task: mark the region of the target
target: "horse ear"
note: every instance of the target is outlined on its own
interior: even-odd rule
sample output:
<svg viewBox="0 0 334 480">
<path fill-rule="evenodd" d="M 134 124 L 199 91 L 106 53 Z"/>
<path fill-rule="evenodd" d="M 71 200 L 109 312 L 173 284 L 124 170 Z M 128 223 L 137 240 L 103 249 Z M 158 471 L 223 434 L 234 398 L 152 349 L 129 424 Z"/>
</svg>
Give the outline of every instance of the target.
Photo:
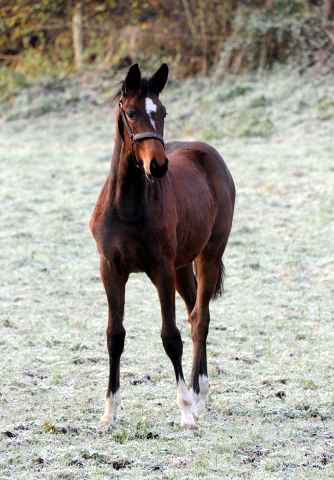
<svg viewBox="0 0 334 480">
<path fill-rule="evenodd" d="M 163 89 L 167 81 L 168 75 L 168 67 L 165 63 L 151 76 L 150 81 L 154 84 L 158 91 L 159 94 Z"/>
<path fill-rule="evenodd" d="M 141 73 L 139 69 L 137 62 L 136 64 L 132 65 L 130 68 L 123 84 L 122 91 L 123 89 L 124 94 L 127 94 L 138 86 L 141 79 Z"/>
</svg>

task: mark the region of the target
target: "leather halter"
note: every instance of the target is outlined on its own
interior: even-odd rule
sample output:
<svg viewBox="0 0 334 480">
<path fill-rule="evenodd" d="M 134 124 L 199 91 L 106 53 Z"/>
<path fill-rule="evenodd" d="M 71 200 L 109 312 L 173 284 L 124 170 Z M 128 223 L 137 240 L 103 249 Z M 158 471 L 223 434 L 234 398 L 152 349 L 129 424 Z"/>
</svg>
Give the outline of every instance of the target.
<svg viewBox="0 0 334 480">
<path fill-rule="evenodd" d="M 134 154 L 133 149 L 133 145 L 136 140 L 141 140 L 147 138 L 154 138 L 159 140 L 162 144 L 165 150 L 165 143 L 163 137 L 155 132 L 142 132 L 135 134 L 133 134 L 127 120 L 126 116 L 122 107 L 123 104 L 121 100 L 119 102 L 119 118 L 118 122 L 120 127 L 120 120 L 123 120 L 126 128 L 129 135 L 131 146 L 131 152 L 134 162 L 137 167 L 142 168 L 142 165 L 138 159 Z M 125 143 L 124 137 L 122 133 L 120 128 L 119 129 L 123 142 Z"/>
</svg>

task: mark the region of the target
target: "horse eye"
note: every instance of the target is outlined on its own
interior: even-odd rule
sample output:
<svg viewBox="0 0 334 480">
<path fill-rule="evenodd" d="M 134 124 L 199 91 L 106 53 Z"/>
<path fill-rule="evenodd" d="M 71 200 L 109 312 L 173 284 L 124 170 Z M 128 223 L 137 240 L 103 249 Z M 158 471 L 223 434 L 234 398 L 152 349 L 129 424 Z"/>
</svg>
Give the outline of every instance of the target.
<svg viewBox="0 0 334 480">
<path fill-rule="evenodd" d="M 129 111 L 131 112 L 127 112 L 127 114 L 130 119 L 134 119 L 134 115 L 133 112 Z"/>
</svg>

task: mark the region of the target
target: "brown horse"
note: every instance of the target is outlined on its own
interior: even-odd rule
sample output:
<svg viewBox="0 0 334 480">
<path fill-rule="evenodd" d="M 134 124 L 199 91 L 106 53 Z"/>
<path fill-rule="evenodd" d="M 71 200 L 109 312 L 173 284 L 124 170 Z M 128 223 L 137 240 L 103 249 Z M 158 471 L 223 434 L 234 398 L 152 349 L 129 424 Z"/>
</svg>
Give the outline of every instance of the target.
<svg viewBox="0 0 334 480">
<path fill-rule="evenodd" d="M 118 103 L 116 113 L 117 126 L 109 176 L 104 184 L 93 213 L 90 226 L 100 254 L 100 265 L 101 275 L 108 299 L 109 313 L 107 332 L 107 342 L 110 360 L 110 371 L 105 413 L 99 423 L 112 425 L 116 417 L 116 410 L 121 401 L 120 390 L 120 361 L 126 333 L 123 324 L 125 288 L 130 272 L 145 272 L 157 289 L 161 305 L 162 319 L 161 335 L 164 348 L 174 367 L 177 385 L 177 400 L 181 413 L 181 425 L 190 428 L 196 428 L 197 409 L 205 409 L 205 400 L 209 385 L 207 373 L 206 342 L 209 325 L 209 300 L 222 292 L 223 266 L 221 261 L 231 229 L 235 197 L 235 187 L 230 173 L 224 161 L 215 149 L 202 142 L 168 142 L 165 147 L 163 136 L 163 127 L 166 110 L 158 98 L 168 78 L 168 68 L 165 63 L 151 78 L 142 78 L 137 63 L 130 68 L 119 92 L 115 97 Z M 185 383 L 182 368 L 183 343 L 175 319 L 175 289 L 180 294 L 186 305 L 193 343 L 193 360 L 189 388 Z"/>
</svg>

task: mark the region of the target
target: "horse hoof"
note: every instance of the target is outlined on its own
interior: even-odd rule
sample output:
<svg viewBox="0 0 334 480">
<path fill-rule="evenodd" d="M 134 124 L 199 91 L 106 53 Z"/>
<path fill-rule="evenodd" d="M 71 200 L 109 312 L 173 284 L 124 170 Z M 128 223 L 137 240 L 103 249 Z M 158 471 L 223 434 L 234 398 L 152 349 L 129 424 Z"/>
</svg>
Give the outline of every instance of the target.
<svg viewBox="0 0 334 480">
<path fill-rule="evenodd" d="M 99 422 L 100 425 L 114 425 L 115 419 L 114 417 L 106 416 L 104 415 Z"/>
<path fill-rule="evenodd" d="M 198 428 L 196 424 L 193 416 L 192 416 L 189 411 L 187 415 L 182 415 L 181 418 L 181 427 L 187 429 L 192 429 L 190 430 L 196 429 Z"/>
<path fill-rule="evenodd" d="M 199 427 L 195 424 L 197 423 L 187 423 L 183 422 L 181 425 L 182 428 L 192 430 L 197 430 L 198 428 Z"/>
</svg>

